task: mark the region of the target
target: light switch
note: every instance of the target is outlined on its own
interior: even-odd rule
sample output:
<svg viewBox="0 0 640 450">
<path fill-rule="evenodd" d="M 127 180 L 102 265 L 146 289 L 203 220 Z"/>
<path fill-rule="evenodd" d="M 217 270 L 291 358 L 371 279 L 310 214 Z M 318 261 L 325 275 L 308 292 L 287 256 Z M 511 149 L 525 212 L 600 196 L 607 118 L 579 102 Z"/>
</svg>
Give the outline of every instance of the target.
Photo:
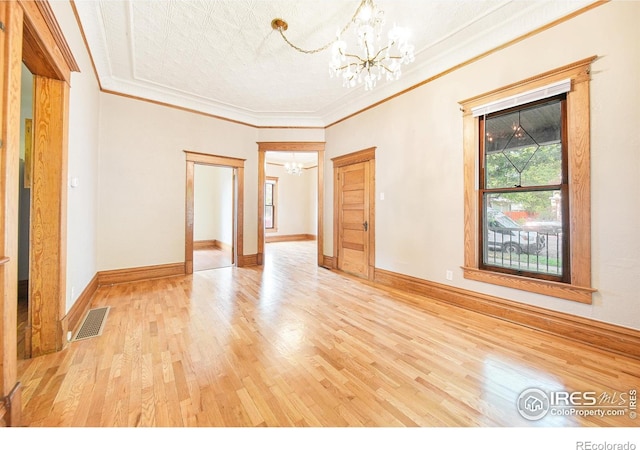
<svg viewBox="0 0 640 450">
<path fill-rule="evenodd" d="M 381 201 L 385 199 L 385 195 L 384 192 L 381 192 L 380 195 L 380 199 Z"/>
<path fill-rule="evenodd" d="M 70 186 L 73 188 L 77 187 L 79 184 L 79 179 L 76 177 L 72 177 L 70 181 Z"/>
</svg>

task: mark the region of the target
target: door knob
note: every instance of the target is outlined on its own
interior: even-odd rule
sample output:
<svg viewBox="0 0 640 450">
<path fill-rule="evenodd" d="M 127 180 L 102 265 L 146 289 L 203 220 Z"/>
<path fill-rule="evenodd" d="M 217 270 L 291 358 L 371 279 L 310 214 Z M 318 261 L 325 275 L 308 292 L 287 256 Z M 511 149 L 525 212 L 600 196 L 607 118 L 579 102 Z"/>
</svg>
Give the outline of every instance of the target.
<svg viewBox="0 0 640 450">
<path fill-rule="evenodd" d="M 363 223 L 364 231 L 368 231 L 368 222 L 366 221 Z"/>
</svg>

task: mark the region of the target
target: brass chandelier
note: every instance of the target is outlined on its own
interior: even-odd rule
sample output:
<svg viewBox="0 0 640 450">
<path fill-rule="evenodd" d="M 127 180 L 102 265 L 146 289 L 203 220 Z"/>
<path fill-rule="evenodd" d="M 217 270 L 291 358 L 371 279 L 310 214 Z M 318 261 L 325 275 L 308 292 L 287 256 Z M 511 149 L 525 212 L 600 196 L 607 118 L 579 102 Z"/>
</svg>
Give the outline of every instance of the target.
<svg viewBox="0 0 640 450">
<path fill-rule="evenodd" d="M 316 49 L 306 50 L 295 45 L 286 37 L 284 32 L 288 29 L 288 23 L 282 19 L 278 18 L 272 20 L 271 25 L 273 29 L 278 31 L 287 44 L 301 53 L 310 54 L 318 53 L 331 48 L 331 58 L 329 66 L 331 76 L 341 78 L 345 87 L 354 87 L 364 83 L 365 90 L 372 90 L 383 77 L 387 80 L 396 80 L 400 78 L 402 65 L 414 62 L 414 46 L 408 42 L 408 29 L 396 26 L 392 27 L 387 34 L 387 40 L 381 40 L 381 33 L 384 22 L 384 11 L 378 9 L 373 0 L 362 0 L 350 21 L 337 33 L 336 40 Z M 347 49 L 347 43 L 342 37 L 350 27 L 354 28 L 358 49 L 352 51 Z"/>
</svg>

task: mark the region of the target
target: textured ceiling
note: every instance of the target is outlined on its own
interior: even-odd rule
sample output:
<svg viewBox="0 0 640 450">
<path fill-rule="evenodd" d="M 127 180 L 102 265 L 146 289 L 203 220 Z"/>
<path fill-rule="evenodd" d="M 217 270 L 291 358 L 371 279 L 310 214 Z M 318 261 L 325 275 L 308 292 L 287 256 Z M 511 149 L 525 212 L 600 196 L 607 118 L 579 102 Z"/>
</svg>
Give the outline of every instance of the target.
<svg viewBox="0 0 640 450">
<path fill-rule="evenodd" d="M 332 40 L 337 30 L 347 23 L 358 6 L 358 0 L 75 0 L 75 4 L 102 86 L 105 90 L 171 104 L 258 126 L 323 126 L 332 123 L 454 66 L 590 4 L 594 0 L 379 0 L 375 2 L 385 13 L 387 30 L 393 23 L 409 28 L 416 51 L 416 61 L 403 68 L 402 79 L 391 82 L 381 81 L 373 91 L 365 91 L 363 87 L 344 89 L 340 80 L 330 77 L 328 67 L 330 51 L 310 55 L 297 52 L 286 44 L 270 24 L 273 18 L 281 17 L 289 23 L 288 38 L 301 48 L 318 48 Z"/>
</svg>

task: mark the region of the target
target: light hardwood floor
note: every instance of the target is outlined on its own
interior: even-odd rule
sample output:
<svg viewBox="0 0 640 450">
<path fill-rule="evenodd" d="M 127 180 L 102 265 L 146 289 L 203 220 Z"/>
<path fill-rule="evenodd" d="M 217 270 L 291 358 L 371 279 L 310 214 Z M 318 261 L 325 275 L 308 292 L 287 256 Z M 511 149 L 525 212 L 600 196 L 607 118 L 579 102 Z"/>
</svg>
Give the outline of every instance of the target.
<svg viewBox="0 0 640 450">
<path fill-rule="evenodd" d="M 213 247 L 209 248 L 195 249 L 193 253 L 193 268 L 195 272 L 206 270 L 216 269 L 233 266 L 232 265 L 231 251 Z"/>
<path fill-rule="evenodd" d="M 265 268 L 227 268 L 185 276 L 99 288 L 92 306 L 112 306 L 102 336 L 70 344 L 63 352 L 19 362 L 19 378 L 23 385 L 24 423 L 29 426 L 229 426 L 329 426 L 334 427 L 359 426 L 638 426 L 640 422 L 629 417 L 548 416 L 534 423 L 519 417 L 515 400 L 524 389 L 533 387 L 551 391 L 593 391 L 597 393 L 624 393 L 640 387 L 640 362 L 434 301 L 427 309 L 410 305 L 411 295 L 375 287 L 315 266 L 315 242 L 267 244 Z"/>
</svg>

